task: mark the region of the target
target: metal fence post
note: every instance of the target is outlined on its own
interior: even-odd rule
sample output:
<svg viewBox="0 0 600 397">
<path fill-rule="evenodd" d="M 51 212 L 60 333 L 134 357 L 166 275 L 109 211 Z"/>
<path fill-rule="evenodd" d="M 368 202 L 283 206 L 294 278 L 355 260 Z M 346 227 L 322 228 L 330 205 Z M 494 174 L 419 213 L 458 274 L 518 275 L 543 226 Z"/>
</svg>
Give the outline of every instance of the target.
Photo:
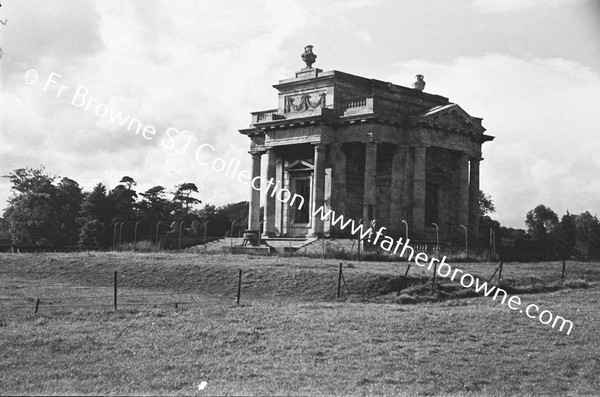
<svg viewBox="0 0 600 397">
<path fill-rule="evenodd" d="M 117 283 L 117 271 L 114 271 L 114 282 L 113 280 L 114 286 L 114 297 L 113 302 L 115 312 L 117 309 L 117 294 L 118 290 Z"/>
<path fill-rule="evenodd" d="M 339 300 L 341 293 L 341 288 L 342 272 L 342 268 L 343 264 L 341 263 L 339 264 L 338 279 L 337 293 L 337 297 Z"/>
<path fill-rule="evenodd" d="M 240 302 L 241 290 L 242 273 L 242 269 L 239 269 L 238 283 L 237 298 L 237 304 L 238 306 Z"/>
</svg>

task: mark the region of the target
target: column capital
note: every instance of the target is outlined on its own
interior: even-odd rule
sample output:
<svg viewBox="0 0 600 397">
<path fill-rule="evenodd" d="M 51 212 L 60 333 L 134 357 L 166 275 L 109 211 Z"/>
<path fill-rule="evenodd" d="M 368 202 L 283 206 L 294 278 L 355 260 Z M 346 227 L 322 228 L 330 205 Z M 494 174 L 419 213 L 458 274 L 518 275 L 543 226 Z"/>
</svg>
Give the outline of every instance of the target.
<svg viewBox="0 0 600 397">
<path fill-rule="evenodd" d="M 264 153 L 265 155 L 265 151 L 249 151 L 248 153 L 253 157 L 258 157 L 260 158 Z"/>
<path fill-rule="evenodd" d="M 480 162 L 484 159 L 481 157 L 470 157 L 469 161 L 473 163 L 476 162 Z"/>
</svg>

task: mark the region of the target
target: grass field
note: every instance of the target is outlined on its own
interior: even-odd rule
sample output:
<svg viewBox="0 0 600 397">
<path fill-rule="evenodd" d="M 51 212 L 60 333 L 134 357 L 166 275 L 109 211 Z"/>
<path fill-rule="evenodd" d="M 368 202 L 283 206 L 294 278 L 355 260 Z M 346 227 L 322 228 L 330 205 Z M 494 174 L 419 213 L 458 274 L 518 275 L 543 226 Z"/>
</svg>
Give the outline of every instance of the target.
<svg viewBox="0 0 600 397">
<path fill-rule="evenodd" d="M 596 263 L 567 263 L 567 279 L 581 280 L 586 289 L 565 288 L 552 292 L 521 295 L 524 301 L 537 304 L 575 322 L 570 336 L 512 311 L 489 298 L 446 294 L 435 302 L 399 305 L 396 290 L 406 263 L 345 263 L 344 274 L 350 294 L 336 301 L 338 261 L 296 258 L 225 256 L 220 255 L 83 253 L 79 254 L 13 254 L 0 256 L 0 298 L 5 299 L 0 311 L 0 390 L 3 395 L 23 394 L 282 395 L 364 395 L 377 394 L 410 395 L 600 395 L 600 315 L 596 307 L 600 297 L 600 266 Z M 540 291 L 560 281 L 562 263 L 505 264 L 502 277 L 524 292 Z M 430 274 L 411 269 L 411 284 L 403 293 L 436 295 L 421 288 L 429 284 Z M 139 299 L 134 304 L 112 312 L 112 276 L 115 269 L 120 275 L 120 300 Z M 487 279 L 493 274 L 497 264 L 459 264 L 460 268 Z M 32 313 L 36 296 L 43 300 L 74 303 L 72 307 L 41 306 L 38 316 Z M 243 269 L 242 305 L 234 305 L 239 268 Z M 193 301 L 175 310 L 174 302 Z M 92 302 L 106 307 L 74 306 Z M 202 381 L 208 382 L 203 391 L 197 388 Z"/>
</svg>

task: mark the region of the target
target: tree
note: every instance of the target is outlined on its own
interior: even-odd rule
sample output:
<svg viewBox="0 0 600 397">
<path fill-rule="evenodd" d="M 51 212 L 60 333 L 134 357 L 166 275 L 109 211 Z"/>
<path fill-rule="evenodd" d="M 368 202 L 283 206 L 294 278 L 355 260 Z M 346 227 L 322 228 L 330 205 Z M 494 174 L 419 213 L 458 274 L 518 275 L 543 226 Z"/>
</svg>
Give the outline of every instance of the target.
<svg viewBox="0 0 600 397">
<path fill-rule="evenodd" d="M 166 224 L 169 219 L 174 206 L 166 197 L 166 189 L 161 186 L 155 186 L 140 194 L 142 199 L 137 206 L 139 214 L 139 219 L 148 223 L 156 223 L 160 221 Z"/>
<path fill-rule="evenodd" d="M 188 219 L 189 209 L 190 205 L 198 204 L 202 204 L 202 201 L 191 196 L 194 193 L 198 193 L 198 187 L 193 183 L 184 183 L 177 186 L 175 191 L 173 200 L 179 203 L 180 212 L 179 214 L 181 218 Z"/>
<path fill-rule="evenodd" d="M 600 253 L 600 221 L 588 211 L 576 215 L 574 219 L 578 244 L 579 247 L 584 249 L 583 256 L 588 257 L 598 256 Z"/>
<path fill-rule="evenodd" d="M 50 175 L 41 167 L 36 169 L 24 168 L 15 170 L 3 177 L 10 179 L 12 194 L 8 201 L 8 206 L 3 215 L 9 226 L 9 232 L 13 244 L 30 244 L 39 245 L 56 244 L 59 240 L 59 236 L 57 224 L 57 188 L 54 184 L 56 177 Z"/>
<path fill-rule="evenodd" d="M 80 212 L 83 199 L 83 195 L 82 190 L 77 182 L 64 176 L 61 180 L 57 187 L 55 204 L 56 208 L 59 237 L 59 244 L 64 245 L 73 245 L 77 244 L 79 232 L 79 225 L 77 221 Z"/>
<path fill-rule="evenodd" d="M 500 228 L 500 223 L 492 219 L 489 215 L 495 211 L 495 207 L 493 202 L 490 196 L 479 189 L 479 207 L 481 216 L 479 226 L 479 238 L 478 242 L 480 247 L 489 246 L 491 245 L 490 230 L 498 231 Z"/>
<path fill-rule="evenodd" d="M 495 206 L 492 200 L 491 196 L 480 190 L 479 191 L 479 200 L 480 214 L 483 216 L 490 214 L 494 212 L 495 212 Z"/>
<path fill-rule="evenodd" d="M 136 192 L 130 188 L 137 184 L 131 177 L 125 176 L 121 179 L 120 183 L 124 183 L 126 185 L 118 185 L 108 193 L 108 197 L 113 207 L 112 221 L 120 220 L 121 221 L 135 221 L 135 204 L 138 196 Z"/>
<path fill-rule="evenodd" d="M 123 176 L 119 183 L 124 183 L 129 191 L 130 189 L 131 191 L 132 186 L 136 186 L 137 184 L 134 179 L 128 176 Z"/>
<path fill-rule="evenodd" d="M 35 169 L 28 167 L 14 170 L 4 177 L 9 179 L 11 183 L 11 188 L 14 195 L 18 196 L 18 195 L 32 192 L 43 193 L 52 193 L 54 186 L 53 184 L 56 178 L 49 175 L 43 166 Z"/>
<path fill-rule="evenodd" d="M 96 219 L 88 219 L 82 226 L 80 231 L 79 240 L 79 245 L 86 247 L 103 247 L 106 245 L 105 236 L 105 225 Z"/>
<path fill-rule="evenodd" d="M 106 186 L 99 182 L 90 193 L 86 194 L 81 207 L 80 217 L 78 219 L 78 223 L 82 226 L 79 236 L 79 245 L 85 245 L 91 242 L 101 247 L 108 247 L 111 240 L 113 211 L 112 204 L 106 193 Z"/>
<path fill-rule="evenodd" d="M 43 193 L 27 192 L 11 199 L 10 204 L 5 213 L 9 223 L 9 231 L 11 235 L 12 243 L 18 245 L 50 245 L 56 243 L 58 235 L 58 230 L 54 203 L 51 195 L 47 193 Z"/>
<path fill-rule="evenodd" d="M 525 222 L 528 227 L 528 233 L 534 237 L 544 239 L 555 230 L 558 224 L 558 217 L 556 213 L 549 208 L 541 204 L 531 210 L 527 213 Z"/>
<path fill-rule="evenodd" d="M 248 222 L 248 216 L 249 206 L 247 201 L 243 201 L 237 203 L 227 204 L 218 208 L 217 213 L 222 216 L 226 220 L 228 227 L 227 233 L 231 232 L 230 230 L 232 222 L 235 221 L 237 222 L 233 225 L 233 235 L 235 236 L 239 235 L 240 231 L 244 231 L 246 229 Z"/>
<path fill-rule="evenodd" d="M 562 255 L 564 259 L 571 257 L 575 252 L 575 246 L 577 238 L 576 220 L 577 216 L 570 214 L 567 210 L 567 212 L 561 219 L 556 230 L 557 244 Z"/>
</svg>

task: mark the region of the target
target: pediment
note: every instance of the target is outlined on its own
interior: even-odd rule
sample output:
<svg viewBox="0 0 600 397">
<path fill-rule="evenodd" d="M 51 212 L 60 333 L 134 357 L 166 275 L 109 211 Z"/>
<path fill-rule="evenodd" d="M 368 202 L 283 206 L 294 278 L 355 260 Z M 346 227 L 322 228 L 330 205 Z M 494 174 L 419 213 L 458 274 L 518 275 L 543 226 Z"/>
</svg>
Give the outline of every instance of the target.
<svg viewBox="0 0 600 397">
<path fill-rule="evenodd" d="M 314 169 L 313 165 L 303 160 L 296 160 L 290 164 L 286 167 L 286 171 L 290 172 L 299 171 L 311 171 Z"/>
<path fill-rule="evenodd" d="M 482 133 L 486 130 L 481 125 L 480 120 L 471 116 L 456 104 L 450 104 L 443 106 L 439 106 L 431 109 L 417 118 L 417 122 L 424 122 L 443 127 L 454 129 L 472 131 Z"/>
</svg>

